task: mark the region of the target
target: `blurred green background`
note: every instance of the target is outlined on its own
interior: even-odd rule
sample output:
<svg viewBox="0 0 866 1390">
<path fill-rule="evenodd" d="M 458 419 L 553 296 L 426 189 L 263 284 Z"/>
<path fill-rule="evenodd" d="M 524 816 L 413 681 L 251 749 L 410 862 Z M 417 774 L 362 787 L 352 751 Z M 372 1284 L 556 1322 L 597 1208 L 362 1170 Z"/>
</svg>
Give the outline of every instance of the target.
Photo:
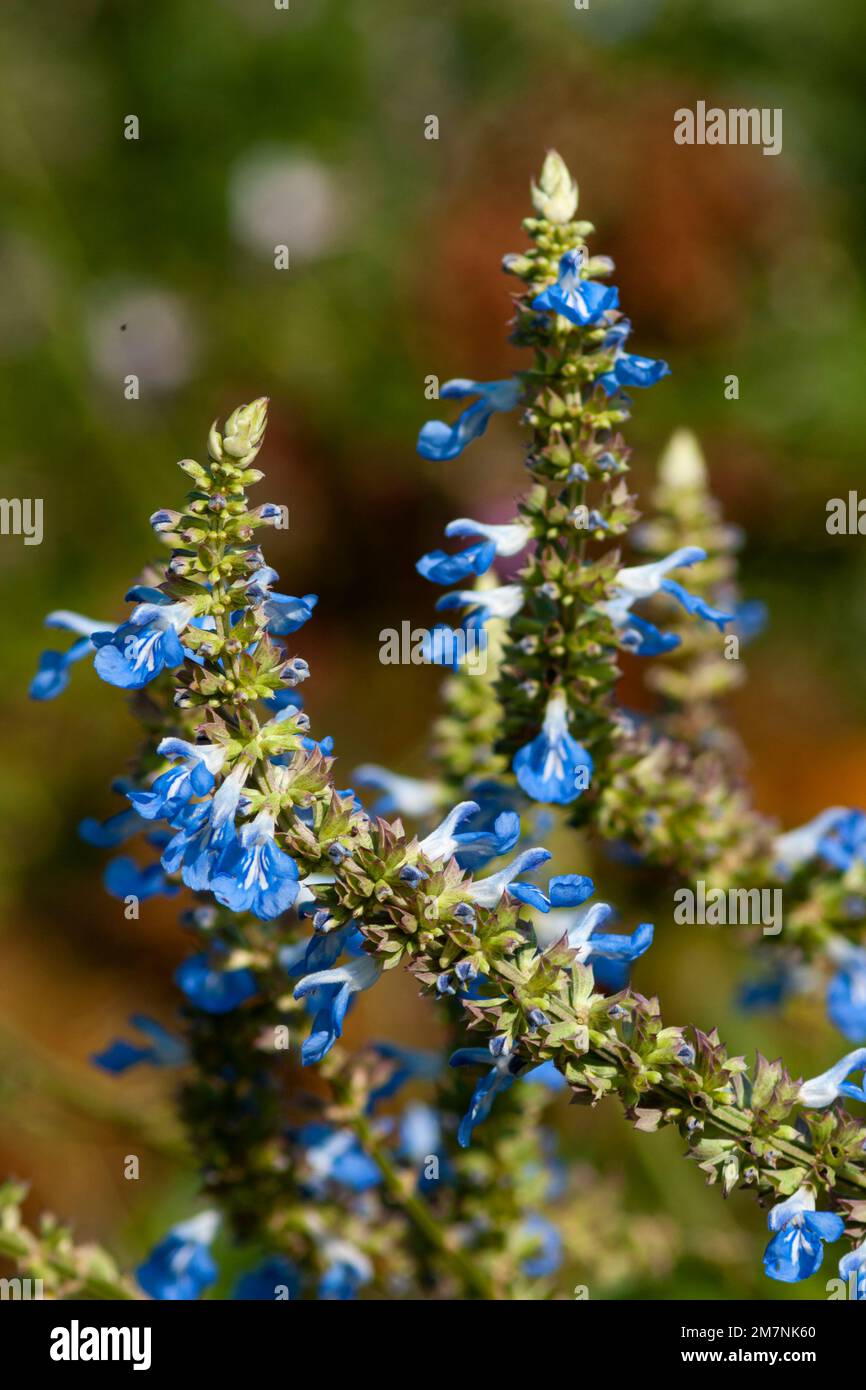
<svg viewBox="0 0 866 1390">
<path fill-rule="evenodd" d="M 286 592 L 318 591 L 321 605 L 298 645 L 314 670 L 306 697 L 317 734 L 332 733 L 346 773 L 363 758 L 423 773 L 425 731 L 438 706 L 435 671 L 378 664 L 379 629 L 429 621 L 434 594 L 412 567 L 451 516 L 507 507 L 523 482 L 516 425 L 499 419 L 463 459 L 437 467 L 414 455 L 426 374 L 499 377 L 519 363 L 506 341 L 510 285 L 498 268 L 503 252 L 521 249 L 529 181 L 550 145 L 562 151 L 581 184 L 581 212 L 598 226 L 595 249 L 613 255 L 637 350 L 668 359 L 673 378 L 637 401 L 629 434 L 641 490 L 671 429 L 686 423 L 699 433 L 726 513 L 748 531 L 743 587 L 771 604 L 771 627 L 748 655 L 751 677 L 733 713 L 750 750 L 759 805 L 793 825 L 831 801 L 857 803 L 866 762 L 865 553 L 861 539 L 826 535 L 825 502 L 860 484 L 866 396 L 859 379 L 866 341 L 863 265 L 866 242 L 866 87 L 861 80 L 866 11 L 857 1 L 756 0 L 591 0 L 588 12 L 565 0 L 292 0 L 288 12 L 255 0 L 70 0 L 49 9 L 7 0 L 1 21 L 0 145 L 6 217 L 0 240 L 1 494 L 45 499 L 45 538 L 40 548 L 3 536 L 3 889 L 0 1171 L 33 1178 L 32 1203 L 74 1218 L 78 1231 L 131 1256 L 184 1206 L 194 1180 L 175 1159 L 168 1080 L 134 1073 L 122 1084 L 94 1075 L 86 1059 L 138 1008 L 168 1020 L 176 1003 L 169 972 L 185 951 L 172 903 L 147 902 L 137 923 L 100 890 L 101 856 L 77 843 L 77 821 L 118 808 L 106 787 L 129 755 L 136 732 L 122 700 L 81 666 L 58 704 L 32 706 L 25 692 L 44 642 L 41 617 L 54 606 L 119 619 L 125 588 L 154 549 L 146 517 L 182 494 L 176 459 L 202 453 L 210 419 L 261 393 L 272 397 L 262 499 L 290 507 L 291 529 L 268 538 Z M 561 1124 L 571 1151 L 622 1182 L 625 1202 L 683 1227 L 652 1279 L 620 1277 L 618 1296 L 820 1297 L 824 1286 L 768 1287 L 760 1271 L 763 1216 L 746 1200 L 721 1205 L 671 1137 L 636 1137 L 617 1113 L 568 1111 Z M 840 1049 L 817 1008 L 801 1002 L 785 1020 L 738 1015 L 731 1000 L 745 964 L 733 936 L 659 922 L 656 946 L 639 968 L 638 986 L 661 993 L 668 1018 L 719 1027 L 734 1051 L 783 1053 L 792 1069 L 820 1070 Z M 757 147 L 677 147 L 672 113 L 697 102 L 783 108 L 784 151 L 769 159 Z M 347 1036 L 418 1036 L 413 990 L 399 982 L 356 1013 Z M 145 1154 L 141 1183 L 123 1182 L 124 1153 Z M 274 270 L 274 245 L 289 245 L 291 269 Z M 127 374 L 140 376 L 140 400 L 123 399 Z M 724 399 L 727 374 L 739 375 L 740 400 Z M 429 114 L 439 116 L 439 141 L 423 139 Z M 139 139 L 123 138 L 127 116 L 138 116 Z"/>
</svg>

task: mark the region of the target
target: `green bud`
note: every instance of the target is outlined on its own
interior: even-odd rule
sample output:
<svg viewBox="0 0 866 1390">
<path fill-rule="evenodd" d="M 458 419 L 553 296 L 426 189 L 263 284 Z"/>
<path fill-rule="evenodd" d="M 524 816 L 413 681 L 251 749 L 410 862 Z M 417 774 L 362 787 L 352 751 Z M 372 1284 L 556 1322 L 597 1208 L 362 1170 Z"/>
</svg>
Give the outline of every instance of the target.
<svg viewBox="0 0 866 1390">
<path fill-rule="evenodd" d="M 562 158 L 556 151 L 550 150 L 546 156 L 538 185 L 533 182 L 531 186 L 532 204 L 535 212 L 550 222 L 561 224 L 571 222 L 578 207 L 578 188 Z"/>
</svg>

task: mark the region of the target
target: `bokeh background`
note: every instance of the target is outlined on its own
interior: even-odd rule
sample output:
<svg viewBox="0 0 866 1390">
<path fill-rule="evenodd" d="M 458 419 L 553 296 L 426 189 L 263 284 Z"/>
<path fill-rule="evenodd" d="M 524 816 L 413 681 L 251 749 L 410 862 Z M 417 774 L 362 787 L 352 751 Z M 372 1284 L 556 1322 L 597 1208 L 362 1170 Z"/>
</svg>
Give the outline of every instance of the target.
<svg viewBox="0 0 866 1390">
<path fill-rule="evenodd" d="M 765 0 L 592 0 L 587 12 L 564 0 L 292 0 L 288 12 L 259 0 L 68 0 L 50 10 L 8 0 L 1 19 L 0 148 L 6 217 L 0 240 L 1 495 L 44 498 L 45 539 L 39 548 L 2 536 L 3 932 L 0 942 L 0 1171 L 32 1179 L 31 1211 L 49 1207 L 129 1259 L 187 1207 L 195 1180 L 179 1153 L 166 1078 L 134 1073 L 120 1083 L 95 1074 L 86 1059 L 138 1009 L 170 1020 L 176 1001 L 169 974 L 186 949 L 170 902 L 146 902 L 136 923 L 100 888 L 101 855 L 76 841 L 78 820 L 118 809 L 107 785 L 122 770 L 136 732 L 122 700 L 82 665 L 57 704 L 31 705 L 25 692 L 44 640 L 41 617 L 54 606 L 119 619 L 125 588 L 154 548 L 146 517 L 182 494 L 176 459 L 202 453 L 210 419 L 261 393 L 271 397 L 264 497 L 290 506 L 291 528 L 268 541 L 286 592 L 318 591 L 321 605 L 298 646 L 314 670 L 305 694 L 317 734 L 332 733 L 346 771 L 364 759 L 423 774 L 425 731 L 438 706 L 435 670 L 379 665 L 379 629 L 429 621 L 434 594 L 412 567 L 450 517 L 507 505 L 523 483 L 517 427 L 499 419 L 463 460 L 435 466 L 414 455 L 426 374 L 499 377 L 519 364 L 506 342 L 510 285 L 498 268 L 503 252 L 521 249 L 529 180 L 550 145 L 562 151 L 581 184 L 581 213 L 597 225 L 596 249 L 613 255 L 638 350 L 667 358 L 674 376 L 637 402 L 629 434 L 642 490 L 672 428 L 686 423 L 700 434 L 727 515 L 745 528 L 744 590 L 771 605 L 771 627 L 748 654 L 750 678 L 732 713 L 751 754 L 758 804 L 791 826 L 831 802 L 858 804 L 866 762 L 866 550 L 861 538 L 826 535 L 825 501 L 860 485 L 864 431 L 866 90 L 861 77 L 866 11 L 857 1 Z M 608 1296 L 816 1297 L 816 1289 L 768 1288 L 760 1270 L 763 1217 L 747 1200 L 722 1205 L 670 1136 L 638 1137 L 612 1109 L 561 1115 L 568 1151 L 614 1180 L 626 1210 L 659 1216 L 665 1235 L 653 1277 L 620 1268 Z M 661 993 L 669 1019 L 719 1026 L 733 1050 L 778 1055 L 813 1074 L 837 1055 L 839 1042 L 808 1003 L 781 1018 L 741 1015 L 732 1000 L 746 964 L 732 935 L 660 922 L 654 951 L 639 965 L 639 987 Z M 672 113 L 697 102 L 783 108 L 784 152 L 675 146 Z M 413 991 L 398 983 L 354 1015 L 348 1036 L 419 1037 Z M 122 1156 L 143 1154 L 141 1182 L 123 1181 Z M 273 269 L 275 244 L 289 245 L 291 270 Z M 123 399 L 127 374 L 140 376 L 140 400 Z M 724 399 L 726 374 L 740 376 L 740 400 Z M 439 141 L 424 140 L 424 118 L 439 116 Z M 139 139 L 124 139 L 126 116 L 139 117 Z"/>
</svg>

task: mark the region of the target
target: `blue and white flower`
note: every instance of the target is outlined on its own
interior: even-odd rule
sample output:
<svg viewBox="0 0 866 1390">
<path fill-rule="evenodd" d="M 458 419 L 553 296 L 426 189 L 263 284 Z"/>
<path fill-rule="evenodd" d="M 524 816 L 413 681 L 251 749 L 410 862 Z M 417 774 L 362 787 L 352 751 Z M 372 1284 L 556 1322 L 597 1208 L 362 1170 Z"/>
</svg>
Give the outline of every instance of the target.
<svg viewBox="0 0 866 1390">
<path fill-rule="evenodd" d="M 139 1285 L 148 1296 L 157 1300 L 197 1300 L 206 1288 L 216 1282 L 218 1271 L 210 1249 L 219 1228 L 220 1218 L 216 1211 L 205 1211 L 197 1216 L 172 1228 L 136 1272 Z"/>
<path fill-rule="evenodd" d="M 823 1260 L 823 1241 L 833 1242 L 840 1237 L 844 1229 L 844 1219 L 835 1213 L 815 1211 L 815 1193 L 804 1185 L 791 1197 L 773 1207 L 768 1214 L 768 1229 L 775 1234 L 766 1249 L 763 1260 L 765 1272 L 770 1278 L 789 1283 L 798 1282 L 809 1277 L 819 1269 Z"/>
<path fill-rule="evenodd" d="M 619 301 L 618 288 L 602 285 L 581 276 L 586 254 L 581 248 L 566 252 L 560 259 L 556 282 L 541 293 L 532 301 L 532 308 L 537 311 L 554 312 L 580 327 L 597 323 L 605 313 L 616 308 Z"/>
<path fill-rule="evenodd" d="M 643 565 L 623 568 L 617 574 L 611 598 L 598 604 L 599 610 L 606 613 L 613 625 L 623 633 L 622 644 L 642 655 L 654 655 L 660 650 L 670 650 L 679 640 L 662 634 L 652 625 L 632 614 L 632 605 L 660 592 L 667 593 L 678 601 L 688 613 L 712 622 L 721 630 L 735 616 L 715 608 L 699 596 L 692 594 L 676 582 L 666 577 L 669 570 L 690 566 L 706 558 L 706 552 L 698 546 L 680 547 L 663 559 Z"/>
<path fill-rule="evenodd" d="M 344 964 L 333 968 L 314 972 L 301 980 L 295 988 L 294 998 L 308 999 L 315 1011 L 310 1035 L 302 1045 L 302 1064 L 308 1065 L 320 1062 L 341 1035 L 345 1016 L 355 994 L 370 988 L 377 982 L 382 972 L 382 963 L 365 953 Z"/>
<path fill-rule="evenodd" d="M 74 664 L 93 652 L 92 636 L 96 633 L 112 633 L 116 625 L 97 621 L 67 610 L 57 610 L 47 615 L 44 621 L 45 626 L 79 633 L 79 638 L 66 652 L 46 651 L 41 654 L 37 672 L 31 683 L 29 691 L 31 698 L 42 701 L 53 699 L 66 689 L 70 676 L 70 669 Z"/>
<path fill-rule="evenodd" d="M 213 1015 L 223 1015 L 231 1012 L 259 992 L 254 974 L 246 968 L 225 969 L 205 951 L 189 957 L 175 971 L 175 981 L 188 1000 L 201 1011 Z"/>
<path fill-rule="evenodd" d="M 519 784 L 527 795 L 542 803 L 566 805 L 576 800 L 588 786 L 593 770 L 592 756 L 568 731 L 568 709 L 564 692 L 558 691 L 548 700 L 541 732 L 514 755 L 512 765 Z"/>
<path fill-rule="evenodd" d="M 314 1193 L 321 1193 L 329 1182 L 337 1183 L 357 1193 L 368 1191 L 382 1183 L 382 1174 L 375 1162 L 364 1151 L 357 1137 L 351 1130 L 341 1130 L 325 1124 L 313 1123 L 303 1127 L 298 1133 L 298 1140 L 305 1152 L 305 1159 L 311 1173 L 310 1188 Z"/>
<path fill-rule="evenodd" d="M 469 443 L 483 434 L 492 415 L 498 412 L 508 412 L 517 406 L 522 394 L 522 383 L 518 377 L 490 382 L 480 382 L 468 379 L 452 379 L 445 383 L 440 390 L 440 399 L 460 399 L 477 395 L 477 400 L 465 409 L 452 426 L 437 420 L 429 421 L 421 429 L 417 444 L 417 452 L 424 458 L 436 461 L 450 460 L 458 456 Z"/>
<path fill-rule="evenodd" d="M 369 1259 L 353 1244 L 340 1240 L 329 1240 L 324 1244 L 322 1254 L 327 1267 L 318 1285 L 318 1298 L 323 1301 L 349 1301 L 355 1299 L 360 1289 L 373 1278 L 373 1269 Z"/>
<path fill-rule="evenodd" d="M 598 929 L 615 914 L 613 908 L 604 902 L 582 907 L 578 912 L 553 911 L 534 924 L 535 937 L 540 950 L 546 950 L 564 938 L 569 949 L 576 952 L 578 963 L 591 963 L 595 959 L 631 962 L 643 955 L 652 944 L 654 929 L 651 923 L 641 923 L 630 936 L 603 932 Z"/>
<path fill-rule="evenodd" d="M 846 1080 L 851 1073 L 866 1070 L 866 1047 L 861 1047 L 846 1054 L 840 1061 L 823 1073 L 803 1083 L 797 1096 L 801 1104 L 813 1108 L 823 1108 L 833 1103 L 842 1095 L 866 1103 L 866 1076 L 859 1086 Z"/>
<path fill-rule="evenodd" d="M 172 896 L 179 891 L 179 885 L 170 881 L 160 863 L 155 863 L 141 867 L 131 857 L 121 856 L 107 863 L 103 876 L 103 884 L 108 893 L 122 901 L 131 898 L 137 899 L 141 902 L 160 895 Z"/>
<path fill-rule="evenodd" d="M 181 761 L 157 777 L 149 789 L 133 789 L 126 794 L 140 816 L 148 820 L 165 819 L 171 823 L 193 798 L 204 796 L 211 791 L 227 757 L 226 747 L 208 743 L 194 744 L 182 739 L 171 737 L 160 741 L 157 751 L 165 758 Z"/>
<path fill-rule="evenodd" d="M 613 365 L 596 379 L 596 384 L 601 385 L 608 396 L 625 387 L 650 387 L 671 373 L 670 368 L 666 362 L 626 352 L 623 346 L 631 331 L 631 322 L 627 319 L 621 319 L 609 329 L 605 335 L 602 345 L 604 351 L 614 350 Z"/>
<path fill-rule="evenodd" d="M 443 595 L 436 603 L 436 611 L 447 611 L 465 607 L 467 611 L 462 620 L 462 628 L 476 631 L 492 619 L 509 620 L 517 614 L 525 603 L 525 590 L 521 584 L 509 584 L 486 589 L 456 591 Z"/>
<path fill-rule="evenodd" d="M 134 608 L 128 620 L 111 632 L 103 630 L 93 632 L 92 643 L 97 648 L 94 663 L 98 675 L 109 684 L 127 689 L 141 689 L 164 670 L 180 666 L 187 655 L 179 637 L 190 625 L 195 610 L 189 602 L 173 602 L 158 590 L 145 590 L 149 597 Z M 134 589 L 127 597 L 135 598 L 143 591 Z"/>
<path fill-rule="evenodd" d="M 471 854 L 473 868 L 478 868 L 485 862 L 509 851 L 516 844 L 520 834 L 520 818 L 514 811 L 502 811 L 496 817 L 492 826 L 476 831 L 460 831 L 456 828 L 481 809 L 476 801 L 464 801 L 455 806 L 438 827 L 421 841 L 419 847 L 426 858 L 435 861 L 446 861 L 456 855 Z"/>
<path fill-rule="evenodd" d="M 196 891 L 204 891 L 210 887 L 211 879 L 225 851 L 235 842 L 237 834 L 235 820 L 244 787 L 250 771 L 249 764 L 239 763 L 225 779 L 211 798 L 191 805 L 184 814 L 177 832 L 162 854 L 162 865 L 170 874 L 180 871 L 184 884 Z"/>
<path fill-rule="evenodd" d="M 262 920 L 274 920 L 291 906 L 297 896 L 299 872 L 296 862 L 277 845 L 274 837 L 275 817 L 265 808 L 253 819 L 243 824 L 237 837 L 224 852 L 210 878 L 210 888 L 219 902 L 236 913 L 251 912 Z"/>
</svg>

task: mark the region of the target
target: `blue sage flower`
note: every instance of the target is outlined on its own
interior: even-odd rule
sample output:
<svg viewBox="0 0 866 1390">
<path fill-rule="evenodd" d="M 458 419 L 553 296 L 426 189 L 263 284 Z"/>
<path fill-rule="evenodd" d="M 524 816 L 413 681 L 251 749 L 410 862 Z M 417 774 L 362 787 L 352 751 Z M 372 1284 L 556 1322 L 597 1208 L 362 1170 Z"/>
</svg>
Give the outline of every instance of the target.
<svg viewBox="0 0 866 1390">
<path fill-rule="evenodd" d="M 122 1074 L 132 1067 L 144 1063 L 159 1067 L 170 1067 L 183 1065 L 188 1059 L 188 1049 L 184 1041 L 164 1028 L 157 1020 L 142 1014 L 134 1014 L 129 1021 L 135 1029 L 149 1039 L 148 1044 L 143 1046 L 123 1039 L 115 1039 L 100 1053 L 94 1055 L 91 1059 L 95 1065 L 112 1074 Z"/>
<path fill-rule="evenodd" d="M 274 836 L 275 821 L 272 813 L 266 809 L 241 827 L 238 836 L 223 853 L 210 879 L 211 890 L 219 902 L 236 913 L 251 912 L 262 920 L 273 920 L 290 907 L 297 896 L 299 872 L 296 862 L 277 845 Z"/>
<path fill-rule="evenodd" d="M 668 570 L 690 566 L 706 558 L 706 552 L 698 546 L 680 548 L 660 560 L 643 565 L 623 568 L 617 573 L 611 598 L 598 604 L 598 608 L 608 616 L 614 627 L 621 630 L 623 645 L 641 655 L 647 656 L 671 649 L 678 644 L 679 639 L 664 636 L 653 624 L 631 613 L 632 605 L 662 591 L 677 600 L 691 616 L 695 615 L 713 623 L 721 630 L 735 617 L 712 606 L 701 597 L 691 593 L 678 583 L 666 577 Z"/>
<path fill-rule="evenodd" d="M 156 1246 L 147 1259 L 135 1272 L 140 1288 L 150 1297 L 157 1300 L 197 1300 L 206 1288 L 216 1281 L 218 1273 L 210 1248 L 218 1230 L 220 1218 L 216 1211 L 205 1211 L 197 1216 L 172 1228 L 167 1236 Z"/>
<path fill-rule="evenodd" d="M 473 903 L 487 909 L 491 909 L 497 905 L 506 889 L 514 896 L 521 896 L 519 890 L 531 891 L 529 885 L 522 885 L 514 881 L 520 874 L 532 871 L 551 858 L 550 852 L 540 847 L 535 847 L 521 852 L 508 864 L 502 869 L 493 874 L 480 879 L 475 879 L 467 888 L 466 895 Z"/>
<path fill-rule="evenodd" d="M 111 632 L 102 630 L 94 632 L 91 640 L 97 649 L 94 664 L 98 675 L 109 684 L 126 689 L 141 689 L 164 670 L 180 666 L 187 654 L 180 641 L 180 634 L 190 625 L 194 611 L 191 603 L 173 601 L 154 589 L 153 598 L 137 604 L 127 621 Z M 128 597 L 136 597 L 138 591 L 134 589 Z"/>
<path fill-rule="evenodd" d="M 866 1070 L 866 1047 L 861 1047 L 846 1054 L 840 1061 L 823 1073 L 803 1083 L 797 1097 L 803 1105 L 815 1108 L 823 1108 L 835 1102 L 841 1095 L 861 1101 L 866 1101 L 866 1076 L 859 1086 L 849 1082 L 847 1078 L 851 1073 Z"/>
<path fill-rule="evenodd" d="M 301 1128 L 297 1137 L 305 1152 L 306 1161 L 313 1176 L 308 1186 L 315 1193 L 321 1193 L 328 1182 L 337 1183 L 356 1193 L 368 1191 L 382 1183 L 382 1173 L 374 1160 L 365 1153 L 357 1137 L 349 1130 L 341 1130 L 325 1124 L 311 1123 Z"/>
<path fill-rule="evenodd" d="M 191 805 L 180 820 L 178 830 L 164 850 L 161 861 L 168 874 L 180 871 L 184 884 L 196 891 L 206 891 L 224 853 L 235 842 L 237 835 L 235 820 L 243 788 L 249 773 L 249 765 L 239 764 L 229 775 L 210 799 Z"/>
<path fill-rule="evenodd" d="M 832 867 L 842 872 L 846 872 L 856 863 L 866 862 L 866 814 L 853 808 L 844 815 L 834 819 L 818 845 L 818 852 Z"/>
<path fill-rule="evenodd" d="M 605 286 L 581 277 L 585 256 L 582 249 L 567 251 L 560 259 L 556 282 L 537 296 L 532 303 L 532 308 L 537 311 L 552 312 L 562 316 L 577 326 L 587 326 L 598 322 L 605 313 L 616 308 L 619 301 L 618 288 L 610 286 Z"/>
<path fill-rule="evenodd" d="M 302 979 L 294 989 L 294 997 L 310 1000 L 315 1011 L 310 1035 L 302 1045 L 302 1064 L 308 1065 L 320 1062 L 341 1035 L 344 1019 L 354 995 L 369 988 L 377 982 L 382 972 L 382 964 L 368 954 L 364 954 L 343 965 L 326 970 L 316 971 Z"/>
<path fill-rule="evenodd" d="M 474 631 L 483 628 L 490 619 L 508 620 L 515 616 L 524 605 L 526 594 L 521 584 L 509 584 L 487 589 L 453 591 L 442 596 L 436 603 L 436 611 L 446 611 L 463 607 L 467 609 L 461 624 L 464 629 Z"/>
<path fill-rule="evenodd" d="M 670 368 L 666 362 L 626 352 L 623 347 L 631 331 L 631 322 L 627 319 L 621 319 L 606 332 L 601 348 L 605 351 L 614 350 L 613 365 L 596 379 L 596 384 L 600 384 L 609 396 L 622 388 L 631 387 L 651 387 L 670 373 Z"/>
<path fill-rule="evenodd" d="M 539 949 L 546 950 L 564 939 L 569 949 L 575 951 L 577 963 L 591 963 L 596 959 L 623 962 L 632 962 L 644 954 L 652 944 L 654 929 L 651 923 L 641 923 L 630 936 L 603 932 L 598 929 L 614 915 L 613 908 L 604 902 L 582 907 L 577 912 L 554 911 L 535 923 L 534 930 Z"/>
<path fill-rule="evenodd" d="M 80 637 L 66 652 L 46 651 L 41 654 L 37 671 L 31 683 L 29 692 L 32 699 L 43 701 L 55 698 L 65 690 L 69 682 L 71 667 L 86 656 L 94 653 L 91 639 L 95 633 L 113 633 L 115 625 L 92 620 L 81 615 L 67 610 L 57 610 L 47 615 L 44 621 L 45 626 L 78 633 Z"/>
<path fill-rule="evenodd" d="M 428 421 L 421 429 L 417 444 L 417 452 L 424 458 L 436 461 L 450 460 L 458 456 L 469 443 L 483 434 L 492 415 L 497 412 L 507 412 L 517 405 L 523 392 L 520 378 L 512 378 L 490 382 L 480 382 L 467 379 L 452 379 L 442 386 L 440 393 L 441 399 L 462 399 L 469 396 L 478 396 L 477 400 L 465 409 L 454 424 L 450 426 L 439 420 Z"/>
<path fill-rule="evenodd" d="M 547 895 L 535 885 L 518 883 L 508 885 L 510 894 L 545 914 L 552 910 L 579 907 L 595 892 L 594 880 L 586 876 L 570 874 L 555 876 L 549 880 Z"/>
<path fill-rule="evenodd" d="M 489 1071 L 481 1078 L 476 1086 L 466 1115 L 461 1119 L 458 1131 L 458 1142 L 463 1149 L 469 1147 L 473 1130 L 489 1116 L 496 1097 L 511 1087 L 525 1064 L 525 1059 L 521 1058 L 502 1045 L 502 1039 L 494 1038 L 487 1049 L 479 1047 L 460 1048 L 448 1059 L 451 1067 L 492 1064 Z"/>
<path fill-rule="evenodd" d="M 148 789 L 133 788 L 127 794 L 138 814 L 145 819 L 164 819 L 172 823 L 193 798 L 205 796 L 213 789 L 216 777 L 222 769 L 227 755 L 227 748 L 211 743 L 194 744 L 180 738 L 165 738 L 159 743 L 157 752 L 169 759 L 181 759 L 180 763 L 157 776 Z"/>
<path fill-rule="evenodd" d="M 262 566 L 251 575 L 244 588 L 252 601 L 263 605 L 269 634 L 276 637 L 283 637 L 293 634 L 309 621 L 319 598 L 314 593 L 298 597 L 273 592 L 272 586 L 279 578 L 277 572 L 268 566 Z"/>
<path fill-rule="evenodd" d="M 502 524 L 491 524 L 479 522 L 469 518 L 456 518 L 445 527 L 446 537 L 479 535 L 494 546 L 495 555 L 502 557 L 513 557 L 525 548 L 532 536 L 532 529 L 527 523 L 517 522 Z"/>
<path fill-rule="evenodd" d="M 566 805 L 576 800 L 588 786 L 593 770 L 593 761 L 590 754 L 568 731 L 568 711 L 564 692 L 558 691 L 548 700 L 541 732 L 514 755 L 512 765 L 519 784 L 527 795 L 542 803 Z"/>
<path fill-rule="evenodd" d="M 128 898 L 137 898 L 140 902 L 159 895 L 172 896 L 179 892 L 180 885 L 170 882 L 160 863 L 156 863 L 143 867 L 126 855 L 109 861 L 103 875 L 103 882 L 107 892 L 122 901 Z"/>
<path fill-rule="evenodd" d="M 445 862 L 455 855 L 459 856 L 461 867 L 468 867 L 463 861 L 466 854 L 471 855 L 473 869 L 477 869 L 489 860 L 506 853 L 516 844 L 520 834 L 520 818 L 514 811 L 502 811 L 496 816 L 492 826 L 473 831 L 458 831 L 457 827 L 481 809 L 476 801 L 463 801 L 453 808 L 437 828 L 420 842 L 419 847 L 427 859 Z"/>
<path fill-rule="evenodd" d="M 422 576 L 436 583 L 447 585 L 458 583 L 472 576 L 480 576 L 488 571 L 496 555 L 495 545 L 490 541 L 478 541 L 456 554 L 449 554 L 441 550 L 434 550 L 421 557 L 416 564 L 416 569 Z"/>
<path fill-rule="evenodd" d="M 186 997 L 195 1007 L 208 1014 L 217 1015 L 228 1014 L 259 992 L 255 977 L 247 968 L 222 969 L 206 951 L 189 957 L 175 971 L 174 979 Z"/>
<path fill-rule="evenodd" d="M 823 1258 L 823 1241 L 833 1242 L 840 1237 L 844 1229 L 844 1219 L 835 1213 L 815 1211 L 815 1193 L 804 1185 L 793 1196 L 772 1208 L 768 1214 L 768 1229 L 775 1234 L 766 1249 L 763 1262 L 766 1274 L 771 1278 L 788 1283 L 799 1282 L 811 1276 L 820 1268 Z"/>
</svg>

